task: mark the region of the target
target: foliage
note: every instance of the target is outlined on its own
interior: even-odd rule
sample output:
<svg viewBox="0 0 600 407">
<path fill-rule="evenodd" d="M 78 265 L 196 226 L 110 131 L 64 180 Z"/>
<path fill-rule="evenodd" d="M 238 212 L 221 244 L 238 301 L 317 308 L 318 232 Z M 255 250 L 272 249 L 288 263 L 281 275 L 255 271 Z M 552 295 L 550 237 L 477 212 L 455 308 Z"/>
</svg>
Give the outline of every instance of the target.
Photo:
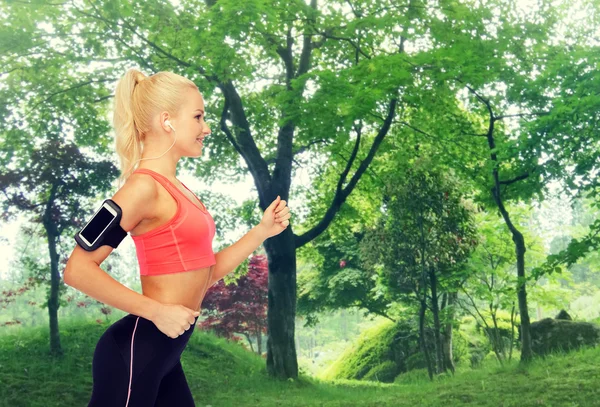
<svg viewBox="0 0 600 407">
<path fill-rule="evenodd" d="M 384 200 L 384 215 L 381 219 L 378 229 L 369 231 L 366 241 L 360 248 L 366 265 L 374 267 L 378 264 L 384 265 L 379 271 L 380 284 L 386 287 L 386 298 L 391 301 L 401 301 L 420 293 L 430 285 L 425 279 L 432 268 L 438 276 L 442 287 L 450 288 L 455 278 L 453 274 L 460 270 L 460 264 L 467 259 L 470 252 L 477 243 L 470 217 L 470 210 L 462 199 L 458 181 L 449 173 L 443 174 L 441 168 L 432 168 L 430 159 L 421 159 L 414 162 L 413 168 L 409 169 L 402 180 L 394 179 L 390 173 L 388 188 Z"/>
<path fill-rule="evenodd" d="M 306 318 L 306 326 L 314 326 L 318 321 L 318 314 L 326 311 L 354 307 L 365 310 L 369 313 L 377 314 L 385 316 L 389 310 L 389 304 L 381 295 L 381 287 L 377 286 L 373 271 L 362 267 L 359 256 L 359 248 L 364 235 L 363 232 L 346 233 L 334 239 L 329 231 L 325 231 L 312 245 L 314 254 L 306 269 L 298 275 L 298 291 L 297 306 L 298 314 Z"/>
<path fill-rule="evenodd" d="M 243 334 L 256 338 L 266 332 L 266 326 L 268 266 L 266 256 L 257 254 L 250 259 L 247 274 L 239 278 L 238 282 L 227 284 L 221 279 L 208 290 L 203 301 L 202 315 L 207 317 L 198 325 L 204 329 L 208 329 L 225 338 L 239 340 L 235 333 Z"/>
</svg>

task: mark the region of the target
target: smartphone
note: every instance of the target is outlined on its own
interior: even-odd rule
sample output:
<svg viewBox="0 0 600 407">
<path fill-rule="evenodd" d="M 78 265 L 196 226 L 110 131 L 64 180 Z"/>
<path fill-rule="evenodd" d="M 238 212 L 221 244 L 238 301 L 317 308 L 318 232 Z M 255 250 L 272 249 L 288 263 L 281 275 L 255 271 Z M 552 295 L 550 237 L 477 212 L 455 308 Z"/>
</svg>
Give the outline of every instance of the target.
<svg viewBox="0 0 600 407">
<path fill-rule="evenodd" d="M 106 202 L 104 202 L 100 209 L 96 212 L 92 218 L 78 234 L 82 241 L 90 247 L 94 245 L 103 234 L 109 226 L 113 224 L 117 218 L 117 211 L 110 205 Z"/>
</svg>

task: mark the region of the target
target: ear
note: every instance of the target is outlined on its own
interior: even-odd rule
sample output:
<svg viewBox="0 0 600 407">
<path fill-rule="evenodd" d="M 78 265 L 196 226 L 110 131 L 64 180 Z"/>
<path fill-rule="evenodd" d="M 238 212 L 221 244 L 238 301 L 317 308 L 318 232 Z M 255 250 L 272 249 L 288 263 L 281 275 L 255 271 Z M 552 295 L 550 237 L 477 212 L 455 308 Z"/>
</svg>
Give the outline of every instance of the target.
<svg viewBox="0 0 600 407">
<path fill-rule="evenodd" d="M 171 118 L 170 117 L 169 113 L 166 111 L 164 111 L 160 113 L 159 118 L 159 124 L 163 130 L 167 132 L 172 132 L 172 128 L 167 124 L 169 123 Z"/>
</svg>

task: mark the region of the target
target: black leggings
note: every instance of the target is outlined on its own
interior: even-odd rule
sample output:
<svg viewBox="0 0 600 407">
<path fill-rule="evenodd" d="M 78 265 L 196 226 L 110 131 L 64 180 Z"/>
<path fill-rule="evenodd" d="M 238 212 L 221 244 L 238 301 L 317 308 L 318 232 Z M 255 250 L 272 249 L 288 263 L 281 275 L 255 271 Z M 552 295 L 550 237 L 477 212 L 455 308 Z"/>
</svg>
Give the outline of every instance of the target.
<svg viewBox="0 0 600 407">
<path fill-rule="evenodd" d="M 93 379 L 93 391 L 88 407 L 126 407 L 195 406 L 193 398 L 180 362 L 180 357 L 189 339 L 195 328 L 198 317 L 190 328 L 177 338 L 170 338 L 156 327 L 152 321 L 132 314 L 128 314 L 108 327 L 99 340 L 94 351 L 92 367 Z"/>
</svg>

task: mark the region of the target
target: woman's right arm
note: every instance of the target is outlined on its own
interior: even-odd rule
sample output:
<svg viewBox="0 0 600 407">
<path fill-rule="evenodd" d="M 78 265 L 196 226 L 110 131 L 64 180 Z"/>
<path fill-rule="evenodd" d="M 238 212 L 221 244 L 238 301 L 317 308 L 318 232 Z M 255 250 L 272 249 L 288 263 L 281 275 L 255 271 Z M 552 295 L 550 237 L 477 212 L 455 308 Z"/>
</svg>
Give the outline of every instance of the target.
<svg viewBox="0 0 600 407">
<path fill-rule="evenodd" d="M 77 261 L 67 265 L 64 272 L 64 283 L 103 303 L 132 314 L 144 317 L 145 319 L 152 320 L 157 313 L 162 304 L 127 287 L 117 281 L 99 267 L 99 265 L 92 261 L 85 262 L 81 261 Z M 75 250 L 84 250 L 79 247 Z"/>
<path fill-rule="evenodd" d="M 75 247 L 69 258 L 64 271 L 63 278 L 66 284 L 94 298 L 103 303 L 132 314 L 141 316 L 151 321 L 163 305 L 159 302 L 130 289 L 117 281 L 99 267 L 100 265 L 114 249 L 110 246 L 104 245 L 93 251 L 87 252 L 76 243 Z M 130 231 L 144 219 L 153 217 L 153 205 L 157 197 L 157 190 L 154 181 L 148 177 L 138 176 L 133 174 L 112 198 L 122 208 L 121 226 L 126 232 Z"/>
</svg>

